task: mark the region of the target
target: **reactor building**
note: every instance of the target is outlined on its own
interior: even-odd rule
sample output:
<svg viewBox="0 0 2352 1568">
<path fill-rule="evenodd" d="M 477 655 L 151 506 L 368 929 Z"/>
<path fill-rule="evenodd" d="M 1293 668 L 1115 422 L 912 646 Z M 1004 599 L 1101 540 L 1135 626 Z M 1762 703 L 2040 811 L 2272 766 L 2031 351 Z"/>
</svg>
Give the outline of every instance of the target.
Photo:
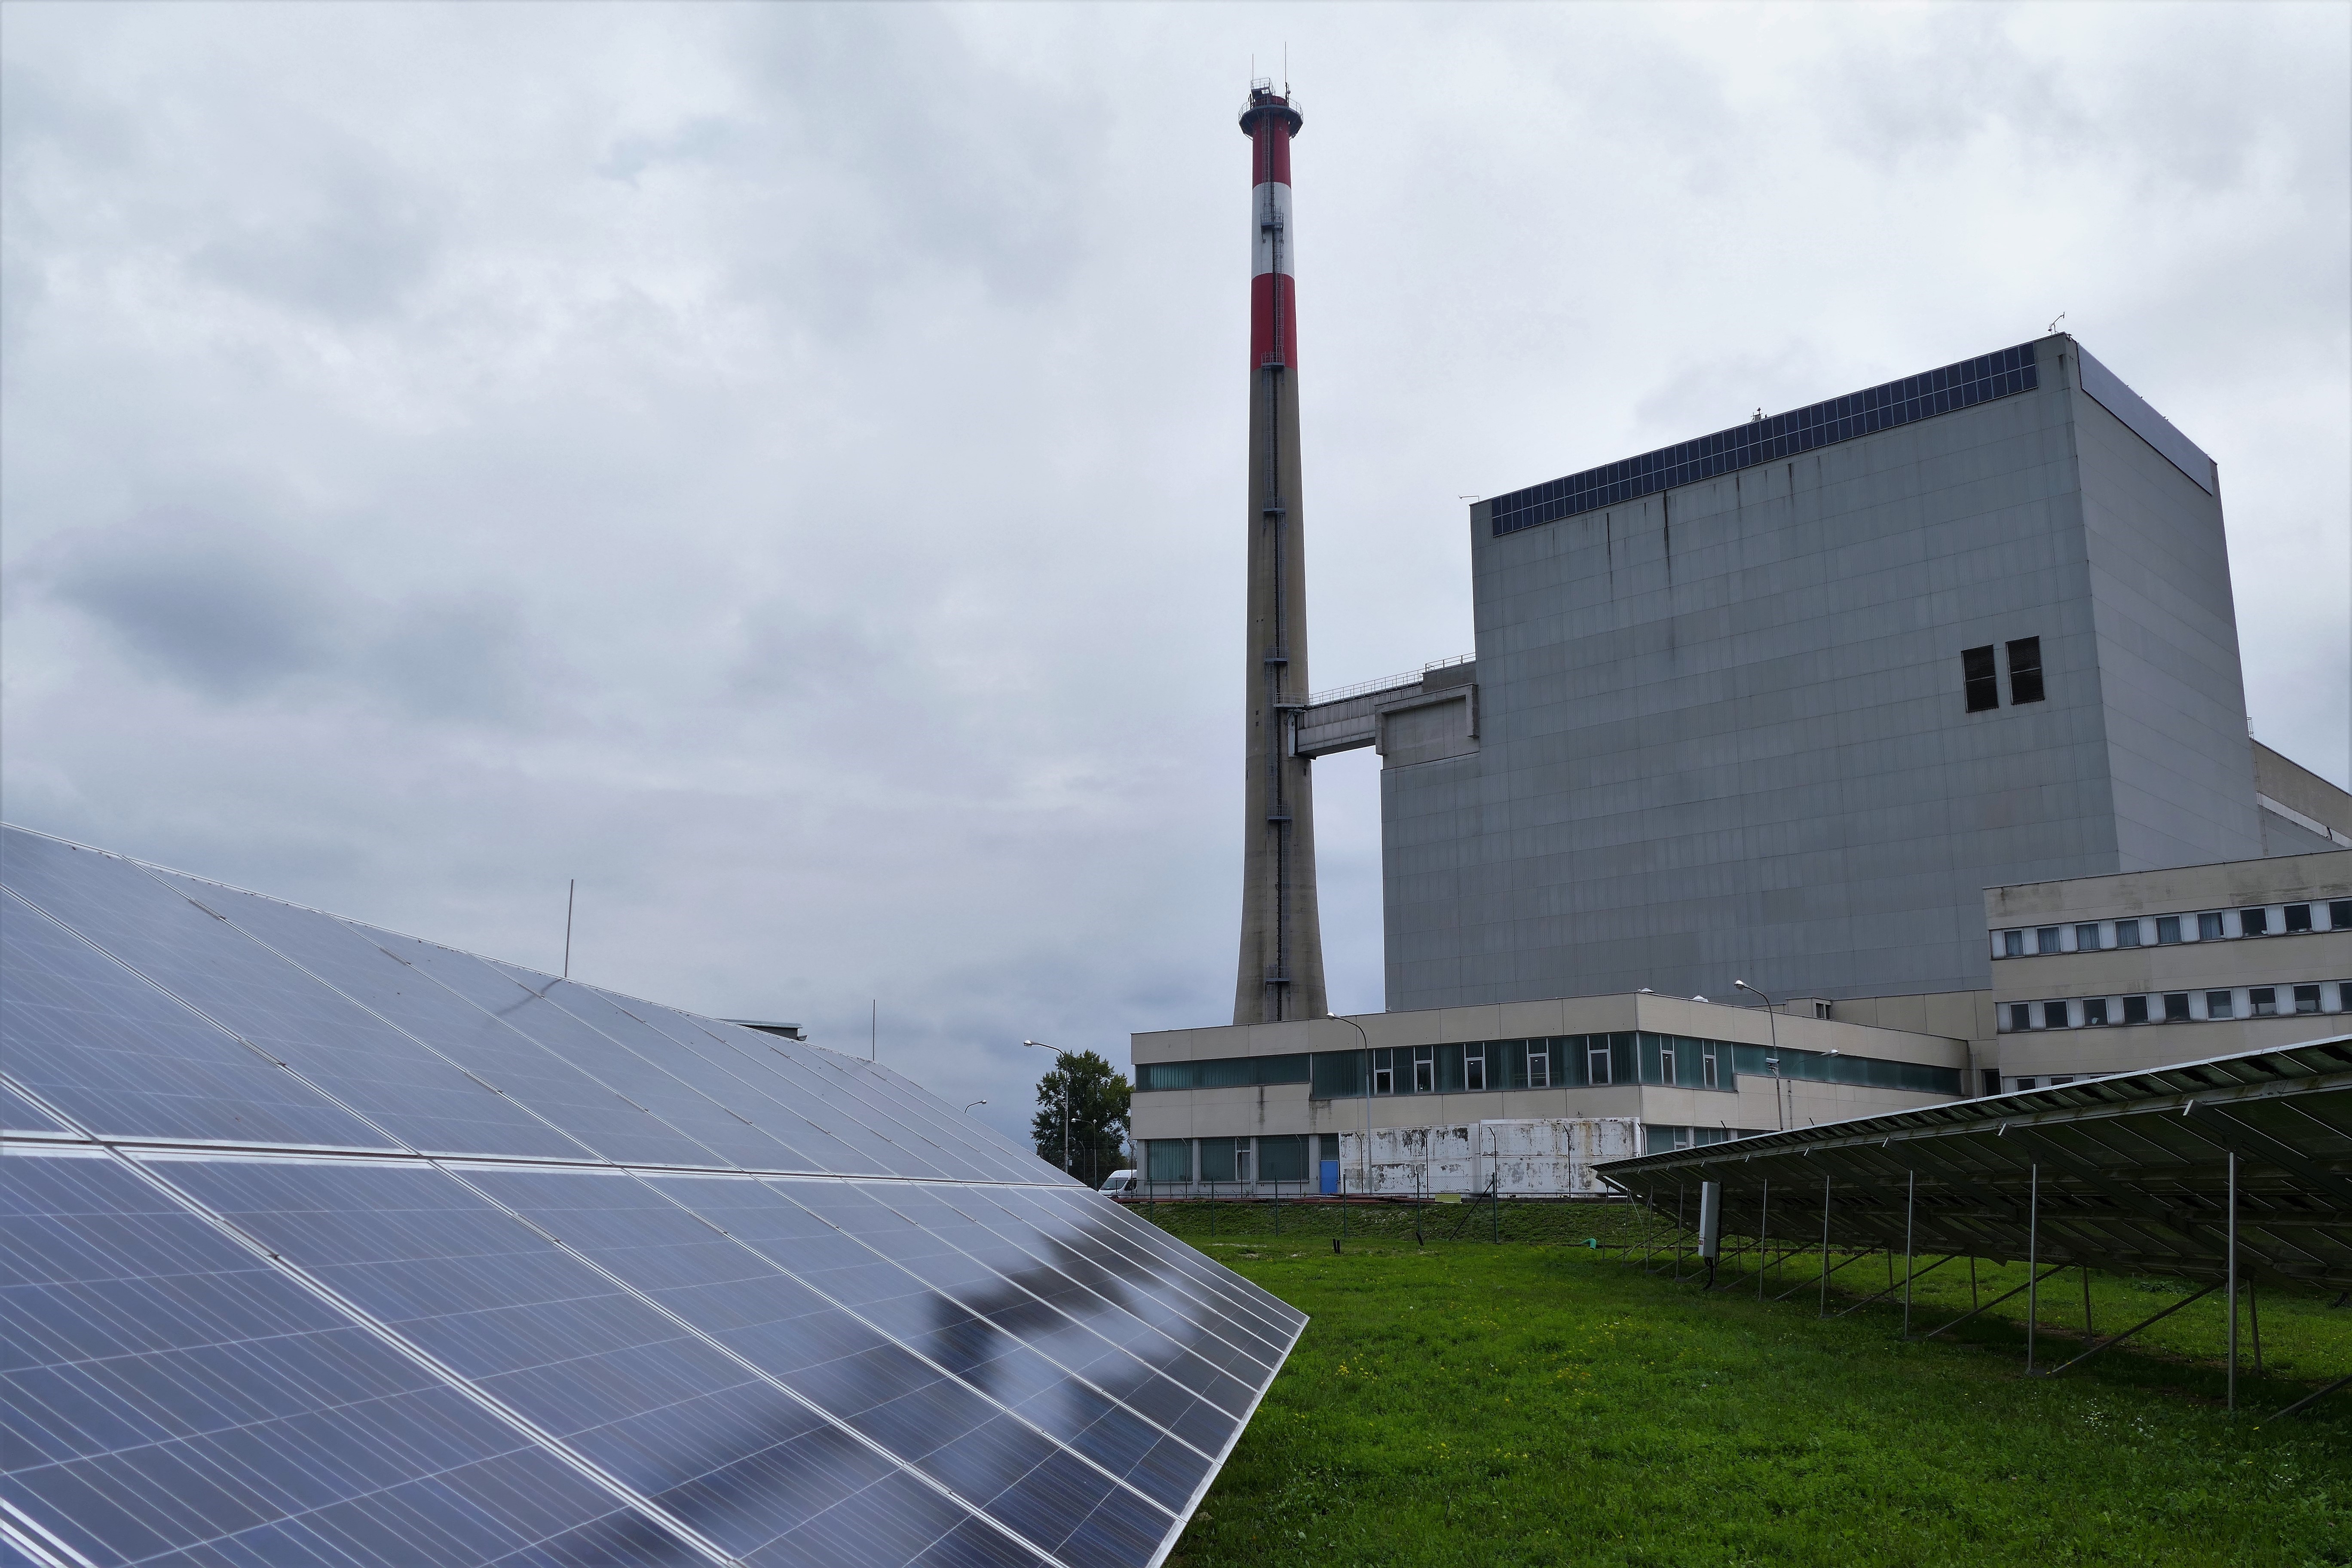
<svg viewBox="0 0 2352 1568">
<path fill-rule="evenodd" d="M 1287 160 L 1297 109 L 1260 82 L 1241 114 L 1255 148 L 1248 836 L 1234 1026 L 1136 1034 L 1134 1131 L 1157 1181 L 1316 1181 L 1339 1163 L 1375 1190 L 1440 1170 L 1535 1169 L 1605 1121 L 1657 1148 L 2289 1043 L 2340 1027 L 2352 1005 L 2352 796 L 2250 738 L 2216 463 L 2072 336 L 2056 332 L 1476 501 L 1469 511 L 1476 652 L 1409 676 L 1306 698 Z M 1381 754 L 1386 1010 L 1352 1020 L 1324 1017 L 1308 811 L 1312 760 L 1362 746 Z"/>
</svg>

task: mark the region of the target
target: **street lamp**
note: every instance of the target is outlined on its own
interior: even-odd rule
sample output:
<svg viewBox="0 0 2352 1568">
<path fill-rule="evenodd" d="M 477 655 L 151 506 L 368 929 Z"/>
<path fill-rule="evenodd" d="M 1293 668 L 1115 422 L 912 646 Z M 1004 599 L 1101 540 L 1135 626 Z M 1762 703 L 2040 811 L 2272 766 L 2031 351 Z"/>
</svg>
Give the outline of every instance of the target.
<svg viewBox="0 0 2352 1568">
<path fill-rule="evenodd" d="M 988 1104 L 988 1100 L 981 1099 L 969 1103 L 963 1108 L 963 1113 L 968 1115 L 971 1110 L 975 1107 Z"/>
<path fill-rule="evenodd" d="M 1069 1054 L 1045 1043 L 1025 1038 L 1022 1043 L 1024 1047 L 1052 1050 L 1064 1064 L 1065 1133 L 1063 1144 L 1066 1175 L 1072 1173 L 1071 1142 L 1071 1078 L 1066 1064 Z"/>
<path fill-rule="evenodd" d="M 1735 988 L 1749 992 L 1762 999 L 1768 1014 L 1768 1022 L 1770 1031 L 1771 1047 L 1768 1064 L 1771 1067 L 1775 1079 L 1776 1121 L 1782 1131 L 1787 1129 L 1788 1118 L 1782 1109 L 1780 1062 L 1777 1047 L 1777 1012 L 1770 997 L 1744 980 L 1735 980 Z"/>
<path fill-rule="evenodd" d="M 1360 1024 L 1344 1016 L 1333 1016 L 1335 1021 L 1346 1024 L 1356 1030 L 1362 1041 L 1365 1052 L 1364 1075 L 1365 1132 L 1361 1159 L 1363 1169 L 1362 1189 L 1369 1192 L 1369 1157 L 1371 1134 L 1371 1089 L 1372 1073 L 1371 1052 L 1368 1036 Z"/>
</svg>

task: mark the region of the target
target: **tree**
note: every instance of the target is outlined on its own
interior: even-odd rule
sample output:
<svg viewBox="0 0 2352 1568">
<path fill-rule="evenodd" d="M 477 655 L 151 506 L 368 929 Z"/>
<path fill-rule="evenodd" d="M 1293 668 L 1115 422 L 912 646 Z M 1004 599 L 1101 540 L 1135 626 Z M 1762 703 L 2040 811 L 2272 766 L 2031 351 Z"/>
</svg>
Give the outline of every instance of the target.
<svg viewBox="0 0 2352 1568">
<path fill-rule="evenodd" d="M 1056 1058 L 1055 1066 L 1040 1080 L 1037 1091 L 1038 1110 L 1033 1120 L 1032 1136 L 1039 1157 L 1058 1168 L 1063 1168 L 1064 1091 L 1066 1079 L 1069 1086 L 1069 1121 L 1072 1157 L 1068 1169 L 1076 1177 L 1096 1187 L 1114 1170 L 1126 1168 L 1132 1088 L 1104 1057 L 1090 1050 Z"/>
</svg>

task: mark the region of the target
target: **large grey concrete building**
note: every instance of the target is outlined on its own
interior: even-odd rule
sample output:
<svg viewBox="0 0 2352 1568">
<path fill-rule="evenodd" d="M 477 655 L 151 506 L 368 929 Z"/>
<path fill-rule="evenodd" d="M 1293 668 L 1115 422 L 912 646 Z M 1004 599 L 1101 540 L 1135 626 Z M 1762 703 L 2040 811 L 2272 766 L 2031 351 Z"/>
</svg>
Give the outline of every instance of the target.
<svg viewBox="0 0 2352 1568">
<path fill-rule="evenodd" d="M 1475 667 L 1309 709 L 1298 731 L 1308 752 L 1375 739 L 1381 746 L 1388 1008 L 1403 1010 L 1632 991 L 1725 994 L 1733 980 L 1827 999 L 1982 990 L 1990 984 L 1980 898 L 1986 887 L 2232 860 L 2322 846 L 2257 803 L 2216 465 L 2192 442 L 2063 333 L 1478 503 L 1472 508 Z"/>
<path fill-rule="evenodd" d="M 1297 714 L 1288 747 L 1301 760 L 1370 745 L 1381 753 L 1388 1010 L 1355 1018 L 1136 1034 L 1133 1130 L 1153 1183 L 1441 1187 L 1537 1165 L 1533 1145 L 1629 1127 L 1652 1149 L 2309 1038 L 2352 1009 L 2352 795 L 2249 738 L 2216 468 L 2192 442 L 2063 334 L 1478 503 L 1472 511 L 1476 654 L 1317 697 Z M 1772 995 L 1774 1013 L 1739 1005 L 1738 980 Z"/>
</svg>

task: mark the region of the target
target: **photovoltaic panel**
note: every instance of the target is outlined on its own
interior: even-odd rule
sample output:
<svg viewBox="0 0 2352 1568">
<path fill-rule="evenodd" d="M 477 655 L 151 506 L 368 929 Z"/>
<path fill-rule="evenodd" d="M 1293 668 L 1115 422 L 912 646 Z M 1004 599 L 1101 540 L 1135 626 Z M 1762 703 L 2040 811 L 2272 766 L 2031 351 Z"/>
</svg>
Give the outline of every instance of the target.
<svg viewBox="0 0 2352 1568">
<path fill-rule="evenodd" d="M 1001 1278 L 945 1245 L 936 1248 L 939 1258 L 919 1276 L 787 1196 L 814 1184 L 662 1178 L 657 1184 L 704 1219 L 893 1339 L 1062 1438 L 1069 1447 L 1170 1508 L 1182 1507 L 1212 1468 L 1212 1458 L 1053 1359 L 1049 1333 L 1065 1328 L 1058 1318 L 1040 1314 L 1041 1333 L 1033 1341 L 961 1304 L 964 1290 L 981 1298 L 1003 1287 Z"/>
<path fill-rule="evenodd" d="M 190 1562 L 487 1563 L 524 1553 L 549 1562 L 667 1564 L 691 1560 L 675 1539 L 154 1188 L 111 1157 L 0 1159 L 0 1415 L 8 1435 L 5 1498 L 90 1563 Z"/>
<path fill-rule="evenodd" d="M 1150 1568 L 1163 1559 L 1304 1320 L 883 1067 L 9 828 L 0 830 L 0 1125 L 12 1135 L 1 1164 L 1 1535 L 97 1562 L 727 1563 L 891 1568 Z"/>
<path fill-rule="evenodd" d="M 579 1146 L 425 1048 L 331 992 L 236 930 L 224 919 L 123 860 L 11 830 L 6 868 L 9 889 L 193 1008 L 278 1060 L 376 1126 L 416 1150 L 578 1158 Z"/>
<path fill-rule="evenodd" d="M 926 1543 L 961 1521 L 961 1510 L 921 1484 L 889 1485 L 901 1468 L 835 1423 L 441 1172 L 426 1169 L 205 1161 L 171 1173 L 202 1202 L 627 1487 L 746 1562 L 801 1562 L 790 1539 L 845 1500 L 882 1485 Z"/>
<path fill-rule="evenodd" d="M 0 1085 L 0 1131 L 36 1132 L 53 1132 L 62 1131 L 58 1123 L 12 1089 Z"/>
<path fill-rule="evenodd" d="M 975 1315 L 1004 1328 L 1204 1453 L 1216 1454 L 1232 1431 L 1234 1422 L 1177 1373 L 1190 1371 L 1198 1382 L 1213 1382 L 1208 1369 L 1162 1364 L 1181 1360 L 1179 1351 L 1055 1271 L 982 1235 L 942 1237 L 910 1221 L 868 1190 L 842 1184 L 806 1184 L 788 1189 L 793 1202 L 934 1284 Z M 933 1262 L 941 1245 L 986 1268 L 974 1283 L 949 1283 L 954 1276 Z"/>
<path fill-rule="evenodd" d="M 387 944 L 379 944 L 343 922 L 268 899 L 186 879 L 167 879 L 243 931 L 392 1026 L 420 1041 L 466 1072 L 579 1142 L 578 1155 L 596 1154 L 615 1162 L 699 1165 L 723 1163 L 718 1155 L 593 1076 L 436 982 L 428 970 Z"/>
<path fill-rule="evenodd" d="M 835 1167 L 846 1173 L 1034 1181 L 1034 1155 L 1004 1160 L 978 1126 L 923 1095 L 882 1090 L 871 1065 L 733 1026 L 703 1020 L 573 983 L 556 983 L 548 994 L 583 1018 L 623 1037 L 639 1038 L 641 1030 L 710 1066 L 727 1083 L 740 1085 L 774 1105 L 802 1108 L 865 1152 L 869 1167 Z M 528 984 L 530 973 L 499 965 Z"/>
<path fill-rule="evenodd" d="M 758 1253 L 664 1194 L 672 1188 L 620 1175 L 501 1170 L 470 1176 L 473 1184 L 887 1450 L 1026 1539 L 1078 1562 L 1136 1564 L 1146 1563 L 1174 1516 L 1068 1450 L 1040 1428 L 818 1295 Z"/>
<path fill-rule="evenodd" d="M 390 1140 L 223 1029 L 14 897 L 0 895 L 0 1062 L 14 1078 L 89 1129 L 101 1133 L 236 1142 L 291 1142 L 351 1147 L 392 1147 Z"/>
<path fill-rule="evenodd" d="M 386 944 L 455 992 L 557 1056 L 590 1073 L 714 1152 L 714 1164 L 756 1170 L 834 1170 L 841 1157 L 839 1146 L 797 1117 L 777 1117 L 765 1126 L 747 1114 L 750 1109 L 712 1089 L 674 1049 L 647 1052 L 591 1026 L 544 995 L 529 990 L 493 963 L 452 950 L 386 937 Z"/>
</svg>

